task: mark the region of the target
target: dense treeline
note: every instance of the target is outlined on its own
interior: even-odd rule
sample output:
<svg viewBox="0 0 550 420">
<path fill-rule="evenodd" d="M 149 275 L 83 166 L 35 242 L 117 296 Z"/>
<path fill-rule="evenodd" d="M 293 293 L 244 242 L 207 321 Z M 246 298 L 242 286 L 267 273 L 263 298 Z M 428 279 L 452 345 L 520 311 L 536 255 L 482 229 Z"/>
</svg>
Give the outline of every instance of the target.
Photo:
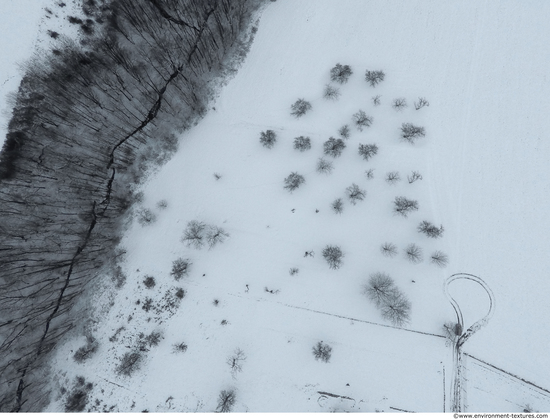
<svg viewBox="0 0 550 420">
<path fill-rule="evenodd" d="M 61 337 L 81 319 L 76 303 L 108 260 L 119 238 L 122 217 L 132 201 L 129 184 L 137 182 L 147 164 L 162 162 L 175 148 L 175 134 L 187 128 L 205 113 L 214 80 L 232 70 L 236 60 L 244 54 L 250 34 L 252 15 L 264 0 L 84 0 L 82 10 L 87 19 L 72 19 L 83 27 L 80 43 L 60 38 L 58 46 L 45 57 L 32 59 L 28 64 L 16 98 L 6 140 L 0 158 L 0 411 L 38 411 L 48 402 L 48 390 L 41 383 L 39 372 L 45 358 Z"/>
</svg>

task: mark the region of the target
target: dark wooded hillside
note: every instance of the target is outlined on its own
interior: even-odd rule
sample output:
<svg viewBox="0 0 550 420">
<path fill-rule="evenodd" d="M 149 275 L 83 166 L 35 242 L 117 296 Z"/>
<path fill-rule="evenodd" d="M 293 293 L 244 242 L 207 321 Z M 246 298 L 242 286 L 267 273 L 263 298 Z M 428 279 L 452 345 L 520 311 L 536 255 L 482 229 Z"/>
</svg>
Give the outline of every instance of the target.
<svg viewBox="0 0 550 420">
<path fill-rule="evenodd" d="M 81 43 L 59 38 L 58 47 L 46 56 L 30 60 L 18 92 L 5 144 L 0 155 L 0 411 L 38 411 L 48 402 L 48 389 L 42 385 L 40 369 L 47 356 L 62 336 L 75 327 L 85 314 L 79 313 L 78 299 L 94 282 L 100 269 L 108 262 L 121 234 L 121 219 L 133 200 L 130 185 L 139 181 L 147 166 L 164 161 L 176 149 L 176 134 L 189 127 L 204 115 L 216 81 L 234 71 L 236 63 L 244 56 L 252 35 L 252 16 L 264 0 L 84 0 L 82 11 L 87 19 L 75 18 L 73 23 L 81 25 Z"/>
</svg>

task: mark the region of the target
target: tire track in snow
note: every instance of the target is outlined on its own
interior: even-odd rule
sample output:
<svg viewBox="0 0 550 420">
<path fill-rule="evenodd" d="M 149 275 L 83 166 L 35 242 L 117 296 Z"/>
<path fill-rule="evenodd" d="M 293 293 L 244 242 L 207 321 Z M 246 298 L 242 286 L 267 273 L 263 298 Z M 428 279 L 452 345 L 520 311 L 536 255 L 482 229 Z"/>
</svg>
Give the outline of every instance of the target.
<svg viewBox="0 0 550 420">
<path fill-rule="evenodd" d="M 454 369 L 454 373 L 451 396 L 452 400 L 451 411 L 455 412 L 462 412 L 464 407 L 463 372 L 464 369 L 462 357 L 462 347 L 467 340 L 476 332 L 481 328 L 486 325 L 494 313 L 495 307 L 495 300 L 493 292 L 485 282 L 480 277 L 465 273 L 457 273 L 448 278 L 444 284 L 444 294 L 452 305 L 457 317 L 457 323 L 460 327 L 461 336 L 456 340 L 453 349 Z M 472 281 L 480 285 L 488 295 L 489 299 L 489 308 L 488 312 L 483 318 L 476 322 L 464 333 L 464 324 L 462 312 L 457 302 L 450 294 L 447 287 L 456 280 L 465 280 Z"/>
</svg>

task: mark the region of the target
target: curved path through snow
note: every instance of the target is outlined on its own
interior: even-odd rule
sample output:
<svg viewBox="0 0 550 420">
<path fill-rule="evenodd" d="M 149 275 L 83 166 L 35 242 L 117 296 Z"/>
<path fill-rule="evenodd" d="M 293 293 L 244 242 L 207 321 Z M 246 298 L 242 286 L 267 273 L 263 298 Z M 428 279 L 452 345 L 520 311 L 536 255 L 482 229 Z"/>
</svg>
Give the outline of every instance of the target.
<svg viewBox="0 0 550 420">
<path fill-rule="evenodd" d="M 462 346 L 470 337 L 482 327 L 485 326 L 493 315 L 495 308 L 495 300 L 493 292 L 487 284 L 480 278 L 471 274 L 461 273 L 457 273 L 448 278 L 444 284 L 444 292 L 447 298 L 453 307 L 457 317 L 457 324 L 460 325 L 460 332 L 464 331 L 464 326 L 463 315 L 459 305 L 456 301 L 450 294 L 448 290 L 449 285 L 455 281 L 460 280 L 472 281 L 480 285 L 485 291 L 489 298 L 489 309 L 486 315 L 467 329 L 467 331 L 461 334 L 456 340 L 453 348 L 454 370 L 454 376 L 451 393 L 452 399 L 452 412 L 463 412 L 463 399 L 462 372 L 463 368 L 462 359 Z"/>
</svg>

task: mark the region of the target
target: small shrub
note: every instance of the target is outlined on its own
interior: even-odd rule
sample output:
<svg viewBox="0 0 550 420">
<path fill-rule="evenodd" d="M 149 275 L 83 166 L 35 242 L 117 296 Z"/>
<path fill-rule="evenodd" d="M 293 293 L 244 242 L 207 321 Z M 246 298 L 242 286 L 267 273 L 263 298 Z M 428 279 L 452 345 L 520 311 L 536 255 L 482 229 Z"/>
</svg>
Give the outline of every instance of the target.
<svg viewBox="0 0 550 420">
<path fill-rule="evenodd" d="M 462 327 L 459 323 L 450 322 L 446 322 L 443 326 L 443 332 L 445 336 L 446 340 L 446 345 L 454 345 L 463 332 Z"/>
<path fill-rule="evenodd" d="M 409 244 L 405 249 L 405 255 L 408 260 L 413 263 L 417 263 L 421 262 L 423 258 L 422 251 L 422 250 L 418 245 L 414 244 Z"/>
<path fill-rule="evenodd" d="M 299 269 L 295 267 L 294 267 L 290 269 L 289 272 L 291 276 L 297 275 L 299 273 Z"/>
<path fill-rule="evenodd" d="M 342 65 L 338 63 L 331 69 L 330 73 L 331 81 L 340 83 L 341 84 L 347 83 L 348 79 L 353 73 L 349 65 Z"/>
<path fill-rule="evenodd" d="M 184 353 L 187 351 L 188 347 L 188 345 L 183 342 L 179 343 L 177 343 L 172 346 L 173 352 L 176 353 Z"/>
<path fill-rule="evenodd" d="M 385 73 L 384 72 L 380 70 L 376 71 L 372 71 L 366 70 L 365 75 L 365 80 L 369 83 L 371 87 L 375 87 L 378 84 L 383 81 L 385 77 Z"/>
<path fill-rule="evenodd" d="M 218 299 L 214 299 L 212 303 L 213 303 L 213 305 L 217 307 L 219 305 L 220 301 Z"/>
<path fill-rule="evenodd" d="M 142 308 L 145 312 L 149 312 L 153 307 L 153 300 L 150 298 L 146 298 L 143 303 Z"/>
<path fill-rule="evenodd" d="M 265 132 L 261 132 L 260 139 L 260 143 L 265 147 L 269 149 L 270 149 L 275 145 L 276 141 L 277 141 L 275 132 L 272 130 L 266 130 Z"/>
<path fill-rule="evenodd" d="M 417 139 L 421 137 L 425 137 L 425 131 L 424 127 L 416 126 L 410 123 L 403 123 L 401 129 L 401 139 L 410 143 L 414 145 Z"/>
<path fill-rule="evenodd" d="M 392 171 L 392 172 L 388 172 L 386 175 L 386 179 L 385 179 L 388 184 L 392 185 L 401 180 L 400 176 L 398 171 Z"/>
<path fill-rule="evenodd" d="M 316 360 L 320 360 L 326 363 L 328 363 L 331 357 L 332 349 L 332 347 L 327 344 L 323 344 L 323 341 L 319 341 L 312 349 L 313 355 L 314 355 Z"/>
<path fill-rule="evenodd" d="M 444 230 L 443 226 L 437 227 L 431 223 L 427 221 L 422 221 L 419 225 L 417 229 L 419 233 L 423 233 L 430 238 L 438 238 L 442 236 L 444 231 Z"/>
<path fill-rule="evenodd" d="M 284 181 L 284 188 L 291 192 L 292 192 L 305 182 L 305 178 L 301 175 L 296 172 L 292 172 Z"/>
<path fill-rule="evenodd" d="M 389 242 L 385 242 L 387 243 L 382 244 L 380 250 L 381 248 L 381 252 L 384 256 L 393 257 L 398 254 L 397 253 L 397 248 L 395 244 Z"/>
<path fill-rule="evenodd" d="M 374 177 L 374 169 L 369 169 L 365 171 L 365 175 L 367 179 L 373 179 Z"/>
<path fill-rule="evenodd" d="M 336 214 L 341 214 L 343 211 L 343 200 L 340 198 L 338 198 L 331 203 L 331 207 Z"/>
<path fill-rule="evenodd" d="M 403 196 L 395 197 L 394 204 L 394 212 L 406 218 L 410 212 L 418 210 L 418 202 L 415 200 L 410 200 Z"/>
<path fill-rule="evenodd" d="M 143 282 L 146 288 L 149 289 L 153 288 L 156 284 L 154 277 L 150 276 L 147 276 Z"/>
<path fill-rule="evenodd" d="M 71 393 L 67 398 L 65 405 L 65 412 L 83 412 L 88 402 L 88 393 L 81 389 L 74 389 Z"/>
<path fill-rule="evenodd" d="M 138 223 L 142 226 L 147 226 L 153 224 L 157 219 L 157 218 L 156 214 L 151 211 L 152 210 L 145 208 L 143 208 L 138 211 L 137 217 Z"/>
<path fill-rule="evenodd" d="M 206 233 L 205 237 L 209 247 L 211 249 L 219 243 L 223 243 L 226 239 L 230 237 L 230 236 L 223 228 L 214 226 L 209 226 Z"/>
<path fill-rule="evenodd" d="M 213 175 L 216 180 L 220 180 L 222 177 L 222 175 L 218 173 L 214 173 Z"/>
<path fill-rule="evenodd" d="M 378 106 L 382 103 L 380 101 L 381 95 L 376 95 L 371 98 L 374 106 Z"/>
<path fill-rule="evenodd" d="M 332 171 L 334 167 L 333 168 L 333 163 L 329 161 L 322 158 L 319 158 L 317 163 L 317 167 L 316 168 L 317 172 L 325 174 L 330 174 Z"/>
<path fill-rule="evenodd" d="M 351 186 L 346 189 L 346 193 L 348 198 L 351 203 L 351 204 L 356 205 L 357 201 L 362 201 L 365 199 L 366 195 L 366 191 L 361 189 L 357 184 L 353 183 Z"/>
<path fill-rule="evenodd" d="M 330 100 L 337 100 L 340 95 L 340 89 L 329 84 L 326 84 L 324 89 L 323 96 L 325 99 Z"/>
<path fill-rule="evenodd" d="M 234 352 L 234 354 L 228 357 L 227 361 L 226 362 L 230 367 L 231 372 L 232 376 L 233 376 L 237 375 L 235 374 L 242 371 L 242 366 L 243 362 L 247 359 L 244 353 L 241 349 L 237 348 Z"/>
<path fill-rule="evenodd" d="M 396 111 L 400 111 L 407 107 L 407 103 L 405 98 L 397 98 L 392 101 L 392 106 Z"/>
<path fill-rule="evenodd" d="M 435 251 L 431 256 L 431 263 L 432 263 L 442 268 L 446 267 L 448 263 L 448 256 L 442 252 L 440 251 Z"/>
<path fill-rule="evenodd" d="M 417 181 L 417 180 L 421 180 L 423 179 L 421 174 L 420 173 L 416 171 L 412 171 L 412 174 L 407 177 L 409 184 L 411 184 Z"/>
<path fill-rule="evenodd" d="M 200 249 L 204 246 L 205 231 L 207 227 L 205 223 L 197 221 L 198 220 L 193 220 L 188 222 L 187 226 L 180 241 L 185 242 L 188 247 L 194 246 L 196 249 Z"/>
<path fill-rule="evenodd" d="M 417 102 L 414 103 L 415 109 L 418 110 L 426 106 L 429 106 L 429 103 L 426 98 L 422 97 L 420 97 Z"/>
<path fill-rule="evenodd" d="M 359 110 L 358 112 L 353 115 L 353 120 L 356 125 L 358 130 L 362 132 L 365 127 L 370 127 L 373 121 L 373 118 L 367 115 L 363 110 Z"/>
<path fill-rule="evenodd" d="M 178 299 L 182 299 L 184 298 L 186 293 L 184 289 L 180 288 L 179 287 L 176 291 L 175 295 Z"/>
<path fill-rule="evenodd" d="M 363 157 L 363 159 L 367 161 L 378 153 L 378 146 L 375 144 L 359 144 L 358 152 L 361 157 Z"/>
<path fill-rule="evenodd" d="M 294 139 L 294 149 L 298 150 L 302 152 L 311 149 L 311 141 L 309 137 L 299 136 Z"/>
<path fill-rule="evenodd" d="M 170 274 L 177 280 L 181 280 L 180 279 L 189 275 L 190 267 L 192 263 L 191 263 L 189 259 L 187 259 L 179 258 L 172 263 L 172 270 Z"/>
<path fill-rule="evenodd" d="M 91 335 L 86 335 L 86 341 L 87 341 L 85 345 L 81 347 L 74 353 L 73 358 L 77 363 L 82 363 L 86 360 L 92 357 L 92 356 L 98 349 L 99 345 L 95 338 Z"/>
<path fill-rule="evenodd" d="M 342 139 L 336 139 L 332 137 L 330 137 L 323 145 L 325 154 L 330 156 L 334 158 L 339 157 L 342 153 L 346 146 Z"/>
<path fill-rule="evenodd" d="M 339 269 L 343 263 L 342 261 L 344 254 L 339 246 L 331 245 L 327 245 L 323 250 L 322 254 L 331 269 Z"/>
<path fill-rule="evenodd" d="M 167 200 L 163 199 L 159 201 L 158 201 L 156 205 L 156 206 L 159 210 L 163 210 L 167 208 L 168 204 Z"/>
<path fill-rule="evenodd" d="M 312 107 L 311 103 L 301 98 L 291 105 L 291 113 L 294 117 L 298 118 L 302 116 L 307 112 L 312 109 Z"/>
<path fill-rule="evenodd" d="M 218 398 L 218 405 L 216 410 L 221 413 L 226 413 L 231 411 L 236 401 L 236 395 L 234 390 L 222 390 Z"/>
<path fill-rule="evenodd" d="M 347 139 L 349 139 L 350 135 L 350 130 L 348 125 L 346 124 L 340 128 L 338 132 L 342 138 Z"/>
<path fill-rule="evenodd" d="M 139 369 L 143 358 L 142 353 L 138 350 L 133 350 L 124 354 L 120 363 L 115 370 L 117 374 L 126 376 L 130 376 Z"/>
</svg>

